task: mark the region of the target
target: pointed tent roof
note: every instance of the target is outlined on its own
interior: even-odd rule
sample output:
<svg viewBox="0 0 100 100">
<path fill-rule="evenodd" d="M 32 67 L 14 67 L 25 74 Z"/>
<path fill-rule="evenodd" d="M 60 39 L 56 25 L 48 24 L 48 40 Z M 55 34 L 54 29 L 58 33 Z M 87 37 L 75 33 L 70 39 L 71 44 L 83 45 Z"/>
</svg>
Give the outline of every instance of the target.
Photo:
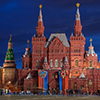
<svg viewBox="0 0 100 100">
<path fill-rule="evenodd" d="M 29 46 L 29 40 L 27 40 L 27 47 L 24 55 L 23 56 L 24 58 L 26 54 L 28 57 L 32 54 L 31 53 Z"/>
<path fill-rule="evenodd" d="M 8 48 L 8 51 L 7 49 L 5 60 L 15 60 L 13 50 L 13 48 Z M 8 43 L 11 42 L 12 44 L 12 36 L 10 34 L 10 38 Z M 11 45 L 11 44 L 10 43 L 10 45 Z"/>
<path fill-rule="evenodd" d="M 80 78 L 85 78 L 85 74 L 84 76 L 83 71 L 79 77 Z"/>
<path fill-rule="evenodd" d="M 32 77 L 31 73 L 29 73 L 26 78 L 27 79 L 31 79 Z"/>
<path fill-rule="evenodd" d="M 65 60 L 66 63 L 68 60 L 66 55 Z"/>
<path fill-rule="evenodd" d="M 44 62 L 47 62 L 47 57 L 45 57 Z"/>
</svg>

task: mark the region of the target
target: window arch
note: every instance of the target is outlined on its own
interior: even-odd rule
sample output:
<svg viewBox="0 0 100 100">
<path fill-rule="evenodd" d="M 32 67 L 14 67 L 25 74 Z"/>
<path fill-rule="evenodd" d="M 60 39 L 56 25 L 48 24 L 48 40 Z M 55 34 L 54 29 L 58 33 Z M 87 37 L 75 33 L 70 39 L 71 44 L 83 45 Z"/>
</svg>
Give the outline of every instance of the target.
<svg viewBox="0 0 100 100">
<path fill-rule="evenodd" d="M 90 67 L 92 67 L 92 61 L 90 61 Z"/>
<path fill-rule="evenodd" d="M 37 60 L 36 63 L 36 67 L 39 67 L 39 60 Z"/>
<path fill-rule="evenodd" d="M 78 60 L 75 60 L 75 67 L 78 67 Z"/>
<path fill-rule="evenodd" d="M 61 60 L 60 63 L 60 67 L 63 67 L 63 60 Z"/>
<path fill-rule="evenodd" d="M 53 66 L 53 60 L 51 60 L 50 65 L 52 68 Z"/>
<path fill-rule="evenodd" d="M 58 67 L 58 60 L 55 60 L 55 67 Z"/>
</svg>

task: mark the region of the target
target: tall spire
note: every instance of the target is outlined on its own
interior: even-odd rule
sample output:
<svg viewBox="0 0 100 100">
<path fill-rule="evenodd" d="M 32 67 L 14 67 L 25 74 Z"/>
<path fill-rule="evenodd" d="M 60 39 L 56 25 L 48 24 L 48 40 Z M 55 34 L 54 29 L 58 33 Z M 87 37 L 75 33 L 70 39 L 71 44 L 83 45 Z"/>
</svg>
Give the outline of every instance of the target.
<svg viewBox="0 0 100 100">
<path fill-rule="evenodd" d="M 79 6 L 81 5 L 78 3 L 76 4 L 77 8 L 76 17 L 75 21 L 74 30 L 74 36 L 80 36 L 81 34 L 82 27 L 80 19 Z"/>
<path fill-rule="evenodd" d="M 42 37 L 44 34 L 44 27 L 42 17 L 42 13 L 41 8 L 42 10 L 42 5 L 40 3 L 39 7 L 40 9 L 38 22 L 36 29 L 37 33 L 37 37 Z"/>
<path fill-rule="evenodd" d="M 77 8 L 76 19 L 76 20 L 80 20 L 80 16 L 79 9 L 80 4 L 78 3 L 76 4 Z"/>
<path fill-rule="evenodd" d="M 38 21 L 42 21 L 42 10 L 41 12 L 42 5 L 40 3 L 39 8 L 40 8 L 39 19 Z"/>
</svg>

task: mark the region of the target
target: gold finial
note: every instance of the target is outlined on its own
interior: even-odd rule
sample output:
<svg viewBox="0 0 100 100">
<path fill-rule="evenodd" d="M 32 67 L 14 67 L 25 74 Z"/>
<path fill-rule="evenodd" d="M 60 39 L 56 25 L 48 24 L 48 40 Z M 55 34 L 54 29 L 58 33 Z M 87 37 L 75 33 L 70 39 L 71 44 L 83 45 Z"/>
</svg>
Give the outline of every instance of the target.
<svg viewBox="0 0 100 100">
<path fill-rule="evenodd" d="M 81 3 L 76 3 L 77 8 L 79 8 L 80 4 Z"/>
<path fill-rule="evenodd" d="M 92 39 L 90 37 L 90 42 L 92 42 Z"/>
<path fill-rule="evenodd" d="M 42 7 L 41 3 L 39 6 L 40 10 Z"/>
<path fill-rule="evenodd" d="M 29 40 L 27 40 L 27 43 L 29 43 Z"/>
</svg>

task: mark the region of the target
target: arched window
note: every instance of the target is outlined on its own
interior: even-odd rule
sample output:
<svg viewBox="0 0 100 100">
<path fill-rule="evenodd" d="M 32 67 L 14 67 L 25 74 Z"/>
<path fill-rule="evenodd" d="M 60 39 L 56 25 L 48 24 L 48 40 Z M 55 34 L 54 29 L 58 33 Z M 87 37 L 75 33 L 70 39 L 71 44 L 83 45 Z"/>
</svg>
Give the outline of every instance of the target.
<svg viewBox="0 0 100 100">
<path fill-rule="evenodd" d="M 92 87 L 92 80 L 89 80 L 89 87 Z"/>
<path fill-rule="evenodd" d="M 27 61 L 26 63 L 26 69 L 27 67 Z"/>
<path fill-rule="evenodd" d="M 30 90 L 30 85 L 28 85 L 27 88 L 27 90 Z"/>
<path fill-rule="evenodd" d="M 92 61 L 90 61 L 90 67 L 92 67 Z"/>
<path fill-rule="evenodd" d="M 51 60 L 50 65 L 52 68 L 53 66 L 53 60 Z"/>
<path fill-rule="evenodd" d="M 75 67 L 78 67 L 78 60 L 75 60 Z"/>
<path fill-rule="evenodd" d="M 64 66 L 63 65 L 63 60 L 61 60 L 60 65 L 61 63 L 60 67 Z"/>
<path fill-rule="evenodd" d="M 58 60 L 55 60 L 55 67 L 58 67 Z"/>
<path fill-rule="evenodd" d="M 36 67 L 39 67 L 39 60 L 37 60 L 36 63 Z"/>
<path fill-rule="evenodd" d="M 77 89 L 77 83 L 75 81 L 73 84 L 73 88 L 76 89 Z"/>
</svg>

